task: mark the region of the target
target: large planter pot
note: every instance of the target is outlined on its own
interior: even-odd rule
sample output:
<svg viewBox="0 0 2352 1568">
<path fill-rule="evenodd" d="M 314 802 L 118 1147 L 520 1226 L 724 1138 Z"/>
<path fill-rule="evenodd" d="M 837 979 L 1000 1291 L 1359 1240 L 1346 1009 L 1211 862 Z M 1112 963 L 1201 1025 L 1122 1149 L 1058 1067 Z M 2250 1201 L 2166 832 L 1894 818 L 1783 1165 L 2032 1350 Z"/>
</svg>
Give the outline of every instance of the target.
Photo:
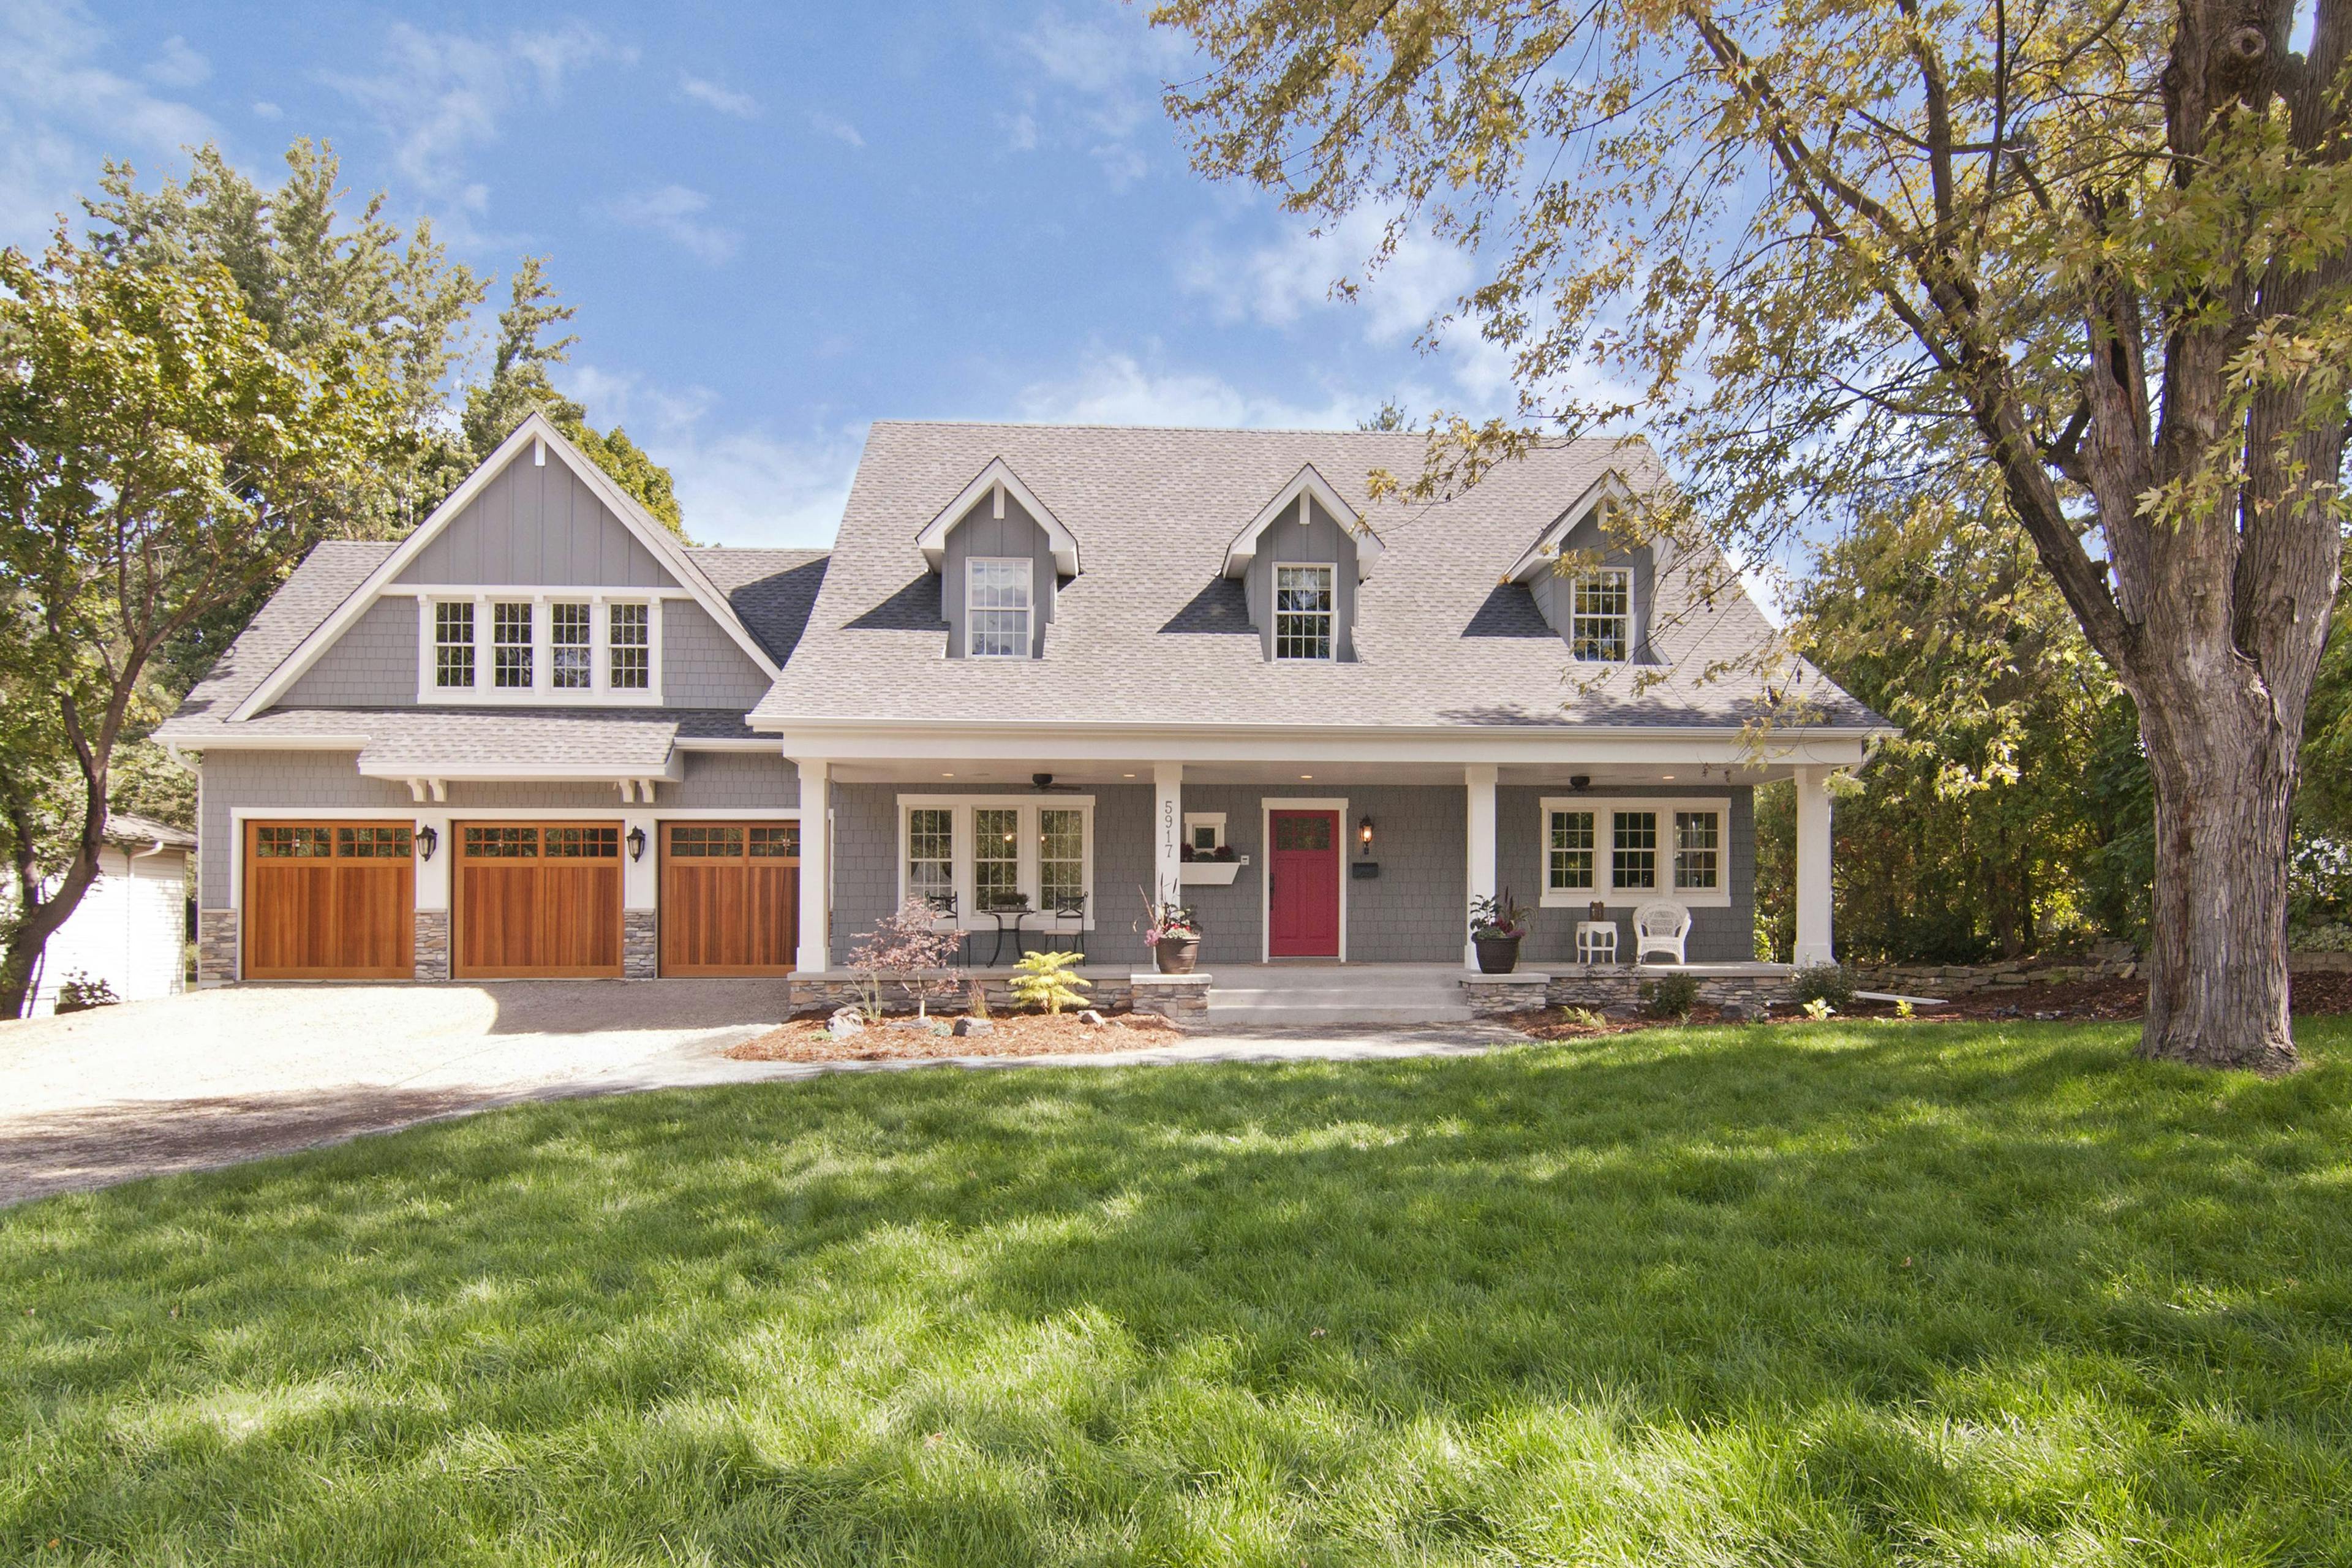
<svg viewBox="0 0 2352 1568">
<path fill-rule="evenodd" d="M 1188 974 L 1194 972 L 1200 943 L 1199 938 L 1181 939 L 1171 938 L 1154 943 L 1155 958 L 1159 973 L 1168 974 Z"/>
<path fill-rule="evenodd" d="M 1492 974 L 1510 973 L 1516 969 L 1522 936 L 1481 935 L 1473 938 L 1473 942 L 1481 973 Z"/>
</svg>

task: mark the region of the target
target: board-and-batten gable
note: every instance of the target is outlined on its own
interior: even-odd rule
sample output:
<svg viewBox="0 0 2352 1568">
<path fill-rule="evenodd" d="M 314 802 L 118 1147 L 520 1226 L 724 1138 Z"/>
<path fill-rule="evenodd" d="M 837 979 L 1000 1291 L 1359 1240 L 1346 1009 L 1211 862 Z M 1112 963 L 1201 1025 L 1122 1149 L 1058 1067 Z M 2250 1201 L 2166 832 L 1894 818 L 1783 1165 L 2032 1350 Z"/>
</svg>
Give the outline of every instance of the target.
<svg viewBox="0 0 2352 1568">
<path fill-rule="evenodd" d="M 598 590 L 625 597 L 632 589 L 665 597 L 683 594 L 696 603 L 764 681 L 775 679 L 778 668 L 677 541 L 539 413 L 529 416 L 447 500 L 240 702 L 232 719 L 245 720 L 278 704 L 341 639 L 387 598 L 400 599 L 415 616 L 434 585 Z M 437 564 L 425 564 L 452 531 L 461 531 L 461 543 Z M 567 482 L 551 485 L 542 479 L 509 484 L 518 470 L 540 476 L 562 470 Z M 459 568 L 499 573 L 485 584 L 444 574 Z M 604 580 L 579 581 L 544 574 L 557 571 L 597 571 Z M 493 501 L 487 513 L 476 510 L 486 497 Z M 413 568 L 427 574 L 412 580 Z"/>
<path fill-rule="evenodd" d="M 1263 658 L 1274 658 L 1274 596 L 1276 568 L 1281 565 L 1331 564 L 1334 585 L 1334 658 L 1341 663 L 1356 658 L 1352 635 L 1360 570 L 1355 533 L 1331 515 L 1318 498 L 1303 495 L 1307 514 L 1304 524 L 1297 518 L 1298 500 L 1290 503 L 1284 520 L 1269 524 L 1258 540 L 1244 575 L 1244 592 L 1252 626 L 1260 632 Z"/>
<path fill-rule="evenodd" d="M 1053 542 L 1046 530 L 1013 494 L 1003 494 L 1003 516 L 998 516 L 994 498 L 984 495 L 947 530 L 940 571 L 942 618 L 949 624 L 949 658 L 965 658 L 967 564 L 971 558 L 1024 557 L 1032 561 L 1032 658 L 1044 657 L 1047 624 L 1054 619 L 1058 583 Z"/>
<path fill-rule="evenodd" d="M 401 571 L 395 581 L 413 585 L 455 584 L 663 589 L 679 586 L 675 578 L 577 474 L 562 462 L 536 463 L 527 459 L 511 463 L 492 478 Z"/>
</svg>

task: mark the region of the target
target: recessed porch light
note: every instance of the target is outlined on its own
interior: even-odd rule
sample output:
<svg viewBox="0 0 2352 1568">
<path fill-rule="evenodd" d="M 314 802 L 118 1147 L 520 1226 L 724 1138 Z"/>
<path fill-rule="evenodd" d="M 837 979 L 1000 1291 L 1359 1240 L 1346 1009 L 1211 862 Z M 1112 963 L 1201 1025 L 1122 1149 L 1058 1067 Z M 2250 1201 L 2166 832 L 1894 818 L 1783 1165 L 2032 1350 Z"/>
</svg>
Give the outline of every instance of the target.
<svg viewBox="0 0 2352 1568">
<path fill-rule="evenodd" d="M 1122 778 L 1132 779 L 1138 776 L 1135 773 L 1127 773 L 1122 774 Z"/>
<path fill-rule="evenodd" d="M 956 776 L 950 771 L 946 773 L 942 773 L 940 776 L 944 779 L 950 779 Z"/>
<path fill-rule="evenodd" d="M 1299 776 L 1302 781 L 1311 781 L 1314 775 L 1307 773 L 1303 773 Z"/>
<path fill-rule="evenodd" d="M 1662 782 L 1674 782 L 1675 775 L 1670 774 L 1661 774 Z"/>
</svg>

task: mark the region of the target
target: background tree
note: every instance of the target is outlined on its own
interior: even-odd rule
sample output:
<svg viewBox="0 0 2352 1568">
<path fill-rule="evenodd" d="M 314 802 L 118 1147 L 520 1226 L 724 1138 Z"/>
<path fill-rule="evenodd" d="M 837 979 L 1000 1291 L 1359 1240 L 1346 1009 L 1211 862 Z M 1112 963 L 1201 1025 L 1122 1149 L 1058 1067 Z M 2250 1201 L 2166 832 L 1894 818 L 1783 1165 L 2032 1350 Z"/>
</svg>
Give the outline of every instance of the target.
<svg viewBox="0 0 2352 1568">
<path fill-rule="evenodd" d="M 1328 221 L 1367 205 L 1390 218 L 1383 256 L 1416 224 L 1489 254 L 1491 273 L 1460 304 L 1515 360 L 1521 422 L 1452 423 L 1421 489 L 1456 485 L 1524 448 L 1540 426 L 1584 432 L 1640 417 L 1677 458 L 1696 516 L 1749 556 L 1770 553 L 1796 525 L 1896 477 L 1959 479 L 1988 465 L 2074 616 L 2136 703 L 2158 809 L 2146 1054 L 2278 1070 L 2294 1065 L 2285 968 L 2287 825 L 2306 703 L 2336 589 L 2347 369 L 2352 365 L 2352 195 L 2344 91 L 2352 0 L 2315 0 L 2310 55 L 2292 51 L 2293 0 L 1995 0 L 1990 5 L 1928 7 L 1914 0 L 1675 0 L 1562 8 L 1537 0 L 1433 0 L 1371 6 L 1334 0 L 1162 0 L 1154 20 L 1186 29 L 1212 64 L 1203 80 L 1169 94 L 1202 170 L 1276 189 L 1287 207 Z"/>
<path fill-rule="evenodd" d="M 393 399 L 378 371 L 337 338 L 300 359 L 273 347 L 225 268 L 145 265 L 137 258 L 75 245 L 61 229 L 42 262 L 0 251 L 0 691 L 8 699 L 0 735 L 0 837 L 12 877 L 12 907 L 0 941 L 0 1016 L 17 1016 L 44 944 L 77 907 L 99 871 L 115 750 L 153 701 L 157 657 L 187 627 L 278 580 L 338 515 L 359 477 L 396 446 Z"/>
<path fill-rule="evenodd" d="M 531 412 L 541 412 L 672 531 L 686 537 L 670 473 L 633 444 L 620 426 L 602 434 L 588 424 L 584 407 L 559 393 L 549 379 L 548 366 L 566 361 L 576 334 L 544 342 L 543 333 L 573 317 L 576 307 L 556 303 L 559 295 L 544 275 L 545 258 L 525 257 L 512 277 L 509 302 L 499 317 L 492 374 L 488 380 L 467 392 L 463 427 L 477 461 L 486 456 Z"/>
</svg>

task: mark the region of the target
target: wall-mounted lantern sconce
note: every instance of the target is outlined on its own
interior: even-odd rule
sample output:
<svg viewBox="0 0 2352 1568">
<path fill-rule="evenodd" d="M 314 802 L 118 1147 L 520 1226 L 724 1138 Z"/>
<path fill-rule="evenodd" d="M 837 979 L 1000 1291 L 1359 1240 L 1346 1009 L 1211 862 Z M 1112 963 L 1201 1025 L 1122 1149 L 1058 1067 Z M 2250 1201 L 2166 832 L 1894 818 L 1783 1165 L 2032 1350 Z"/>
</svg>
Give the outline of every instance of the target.
<svg viewBox="0 0 2352 1568">
<path fill-rule="evenodd" d="M 632 826 L 626 837 L 626 841 L 632 861 L 640 860 L 646 848 L 647 840 L 646 833 L 641 826 Z"/>
<path fill-rule="evenodd" d="M 1374 826 L 1372 818 L 1367 814 L 1360 820 L 1358 830 L 1361 854 L 1368 856 L 1373 842 Z"/>
<path fill-rule="evenodd" d="M 415 831 L 414 837 L 422 858 L 427 862 L 433 858 L 437 848 L 438 839 L 437 830 L 430 825 L 418 825 Z"/>
</svg>

